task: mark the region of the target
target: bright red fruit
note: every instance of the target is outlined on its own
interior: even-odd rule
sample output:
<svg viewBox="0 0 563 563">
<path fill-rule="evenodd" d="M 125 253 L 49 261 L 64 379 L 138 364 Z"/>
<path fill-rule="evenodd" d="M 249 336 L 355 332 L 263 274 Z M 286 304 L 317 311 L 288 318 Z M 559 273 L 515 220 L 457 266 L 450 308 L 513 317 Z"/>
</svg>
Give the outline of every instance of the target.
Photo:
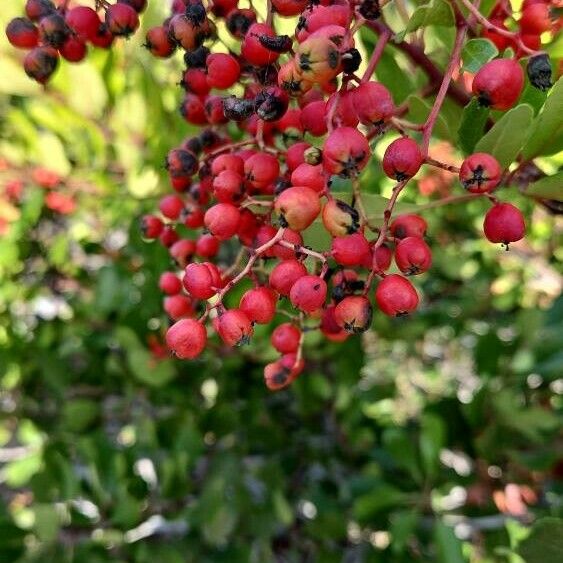
<svg viewBox="0 0 563 563">
<path fill-rule="evenodd" d="M 524 237 L 525 231 L 525 223 L 524 218 L 520 210 L 512 204 L 506 203 L 497 203 L 487 213 L 485 217 L 483 226 L 485 235 L 489 241 L 496 243 L 503 243 L 508 248 L 509 243 L 518 241 Z"/>
<path fill-rule="evenodd" d="M 381 311 L 387 315 L 392 316 L 400 316 L 405 315 L 415 310 L 418 306 L 419 298 L 416 290 L 409 280 L 398 274 L 392 274 L 385 277 L 378 285 L 375 294 L 376 301 Z"/>
<path fill-rule="evenodd" d="M 202 353 L 205 347 L 207 340 L 207 335 L 205 327 L 199 322 L 193 319 L 181 319 L 169 328 L 166 334 L 166 341 L 169 349 L 180 359 L 194 359 Z"/>
</svg>

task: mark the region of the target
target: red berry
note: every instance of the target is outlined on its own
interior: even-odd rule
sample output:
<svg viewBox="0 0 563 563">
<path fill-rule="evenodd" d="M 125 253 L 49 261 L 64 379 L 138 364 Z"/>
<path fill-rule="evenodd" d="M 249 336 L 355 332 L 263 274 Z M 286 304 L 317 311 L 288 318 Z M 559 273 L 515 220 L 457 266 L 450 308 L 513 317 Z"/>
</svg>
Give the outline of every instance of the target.
<svg viewBox="0 0 563 563">
<path fill-rule="evenodd" d="M 99 27 L 97 33 L 95 37 L 91 38 L 91 43 L 95 46 L 100 48 L 107 49 L 112 46 L 115 36 L 110 32 L 105 23 L 102 23 Z"/>
<path fill-rule="evenodd" d="M 157 217 L 153 215 L 145 215 L 141 221 L 141 229 L 143 237 L 149 239 L 154 239 L 158 238 L 162 231 L 164 226 L 163 222 Z"/>
<path fill-rule="evenodd" d="M 117 0 L 118 2 L 119 3 L 126 4 L 132 7 L 137 13 L 141 13 L 142 12 L 146 9 L 148 0 Z"/>
<path fill-rule="evenodd" d="M 431 267 L 432 261 L 432 254 L 430 248 L 422 238 L 416 237 L 408 237 L 401 240 L 398 244 L 395 251 L 395 260 L 400 270 L 407 275 L 413 275 L 422 273 L 426 271 Z"/>
<path fill-rule="evenodd" d="M 340 237 L 356 232 L 359 228 L 359 215 L 358 211 L 339 199 L 330 199 L 323 208 L 322 216 L 323 224 L 328 232 L 333 236 Z"/>
<path fill-rule="evenodd" d="M 241 309 L 230 309 L 221 314 L 217 322 L 217 332 L 225 344 L 232 347 L 248 344 L 253 333 L 252 323 L 246 314 Z"/>
<path fill-rule="evenodd" d="M 521 18 L 518 23 L 523 34 L 534 34 L 538 35 L 551 29 L 552 25 L 550 18 L 550 9 L 548 5 L 544 3 L 536 3 L 523 9 Z"/>
<path fill-rule="evenodd" d="M 184 208 L 184 204 L 182 199 L 178 196 L 174 195 L 168 195 L 161 199 L 159 204 L 159 208 L 162 214 L 169 219 L 173 220 L 177 220 L 182 212 Z"/>
<path fill-rule="evenodd" d="M 375 293 L 375 297 L 380 310 L 385 314 L 391 316 L 401 316 L 409 313 L 413 311 L 417 308 L 419 300 L 418 295 L 414 287 L 409 280 L 398 274 L 392 274 L 385 277 L 379 284 Z"/>
<path fill-rule="evenodd" d="M 371 154 L 370 148 L 367 139 L 357 129 L 349 127 L 339 127 L 332 132 L 325 141 L 323 148 L 323 165 L 326 172 L 330 174 L 336 174 L 344 177 L 357 176 L 361 170 L 365 167 Z"/>
<path fill-rule="evenodd" d="M 152 55 L 161 58 L 166 58 L 171 56 L 174 52 L 177 46 L 170 40 L 168 27 L 162 26 L 156 26 L 147 31 L 145 43 L 144 45 Z"/>
<path fill-rule="evenodd" d="M 198 169 L 198 163 L 197 159 L 193 153 L 187 150 L 181 149 L 173 149 L 168 154 L 166 160 L 166 167 L 169 173 L 172 178 L 182 178 L 190 181 L 191 177 Z"/>
<path fill-rule="evenodd" d="M 393 251 L 389 247 L 382 243 L 375 251 L 376 258 L 374 265 L 373 256 L 373 250 L 370 254 L 368 262 L 364 263 L 364 267 L 365 267 L 371 270 L 373 268 L 377 272 L 383 272 L 389 269 L 393 256 Z"/>
<path fill-rule="evenodd" d="M 326 117 L 332 115 L 333 118 L 332 122 L 334 126 L 345 126 L 355 128 L 358 124 L 359 120 L 354 103 L 354 94 L 352 90 L 348 90 L 344 91 L 339 91 L 330 96 L 326 104 L 325 113 L 326 111 Z"/>
<path fill-rule="evenodd" d="M 511 204 L 507 203 L 497 203 L 487 213 L 484 220 L 484 232 L 488 240 L 494 243 L 503 243 L 508 249 L 508 244 L 523 239 L 525 232 L 525 223 L 524 218 L 520 210 Z"/>
<path fill-rule="evenodd" d="M 181 218 L 185 226 L 192 229 L 196 229 L 202 227 L 204 223 L 204 213 L 201 207 L 194 202 L 188 201 L 185 205 L 185 207 L 182 213 Z"/>
<path fill-rule="evenodd" d="M 69 10 L 65 15 L 65 19 L 68 26 L 83 40 L 91 41 L 98 33 L 101 22 L 97 12 L 91 8 L 86 6 L 78 6 Z"/>
<path fill-rule="evenodd" d="M 281 260 L 285 260 L 295 258 L 296 251 L 295 246 L 302 246 L 303 242 L 302 236 L 297 232 L 293 231 L 290 229 L 286 229 L 283 235 L 282 240 L 293 245 L 294 245 L 294 248 L 288 248 L 278 243 L 272 248 L 272 252 L 274 256 Z"/>
<path fill-rule="evenodd" d="M 300 15 L 305 9 L 308 4 L 308 0 L 272 0 L 272 4 L 276 12 L 282 16 L 288 17 Z"/>
<path fill-rule="evenodd" d="M 293 306 L 307 313 L 311 313 L 321 308 L 325 301 L 327 293 L 327 286 L 325 281 L 320 277 L 312 275 L 306 275 L 299 278 L 292 286 L 290 292 L 290 300 Z"/>
<path fill-rule="evenodd" d="M 496 159 L 487 153 L 476 153 L 467 157 L 462 163 L 459 174 L 459 178 L 464 188 L 473 193 L 483 193 L 492 191 L 500 182 L 502 171 L 500 165 Z"/>
<path fill-rule="evenodd" d="M 205 327 L 199 322 L 193 319 L 181 319 L 169 328 L 166 334 L 166 340 L 168 348 L 180 359 L 194 359 L 202 353 L 205 347 L 207 340 L 207 335 Z"/>
<path fill-rule="evenodd" d="M 164 226 L 160 235 L 159 239 L 162 245 L 168 248 L 169 247 L 179 240 L 179 236 L 172 225 Z"/>
<path fill-rule="evenodd" d="M 71 32 L 64 19 L 59 13 L 54 13 L 41 19 L 38 23 L 40 39 L 43 44 L 46 44 L 59 49 L 69 37 Z"/>
<path fill-rule="evenodd" d="M 286 354 L 295 353 L 298 349 L 302 333 L 298 327 L 290 323 L 283 323 L 274 329 L 271 336 L 271 343 L 276 350 L 282 354 Z"/>
<path fill-rule="evenodd" d="M 216 266 L 211 263 L 207 262 L 202 264 L 196 263 L 192 263 L 187 266 L 182 281 L 184 287 L 189 294 L 195 298 L 205 300 L 209 299 L 216 294 L 216 289 L 220 287 L 221 283 L 220 275 Z"/>
<path fill-rule="evenodd" d="M 297 354 L 285 354 L 280 360 L 266 365 L 264 369 L 264 377 L 266 386 L 271 390 L 275 391 L 280 390 L 288 386 L 297 378 L 304 368 L 304 360 L 297 361 Z"/>
<path fill-rule="evenodd" d="M 213 53 L 208 56 L 206 61 L 207 75 L 207 82 L 211 88 L 226 89 L 232 86 L 239 79 L 240 71 L 240 67 L 236 59 L 232 55 L 221 53 Z"/>
<path fill-rule="evenodd" d="M 335 318 L 335 312 L 336 306 L 332 305 L 324 310 L 322 315 L 320 328 L 325 337 L 331 341 L 337 342 L 341 342 L 347 339 L 349 335 L 344 329 L 340 327 Z"/>
<path fill-rule="evenodd" d="M 241 55 L 249 64 L 256 66 L 263 66 L 272 64 L 279 58 L 279 53 L 276 53 L 264 47 L 259 40 L 260 36 L 275 37 L 275 33 L 269 25 L 260 23 L 253 23 L 248 29 L 241 46 Z"/>
<path fill-rule="evenodd" d="M 495 59 L 482 66 L 476 74 L 473 80 L 472 87 L 473 94 L 477 96 L 480 103 L 485 106 L 504 111 L 513 107 L 519 98 L 524 85 L 524 74 L 522 69 L 517 61 L 513 59 Z"/>
<path fill-rule="evenodd" d="M 174 321 L 187 317 L 191 317 L 195 315 L 195 311 L 193 307 L 192 300 L 186 295 L 178 294 L 176 295 L 167 296 L 164 300 L 163 308 L 168 316 Z"/>
<path fill-rule="evenodd" d="M 279 162 L 274 156 L 267 153 L 259 152 L 247 159 L 244 164 L 245 176 L 250 186 L 258 190 L 266 188 L 269 184 L 273 183 L 279 174 Z"/>
<path fill-rule="evenodd" d="M 389 177 L 398 181 L 402 181 L 415 175 L 420 168 L 424 160 L 422 153 L 417 143 L 409 137 L 402 137 L 392 142 L 387 148 L 384 154 L 383 163 L 383 167 L 385 174 Z"/>
<path fill-rule="evenodd" d="M 326 183 L 321 165 L 312 165 L 305 162 L 297 167 L 291 174 L 291 184 L 295 186 L 304 186 L 316 192 L 321 192 L 326 188 Z"/>
<path fill-rule="evenodd" d="M 327 124 L 326 119 L 327 115 L 326 110 L 326 105 L 325 101 L 321 99 L 312 102 L 303 107 L 301 114 L 301 121 L 303 128 L 313 136 L 324 136 L 327 132 Z"/>
<path fill-rule="evenodd" d="M 195 253 L 199 256 L 203 258 L 212 258 L 216 256 L 219 250 L 220 244 L 219 240 L 211 234 L 203 234 L 198 238 L 196 242 Z"/>
<path fill-rule="evenodd" d="M 28 53 L 24 60 L 24 69 L 27 75 L 41 84 L 45 84 L 56 70 L 59 58 L 57 50 L 51 47 L 41 46 L 42 47 L 37 47 Z"/>
<path fill-rule="evenodd" d="M 297 260 L 293 259 L 289 259 L 281 262 L 274 267 L 269 276 L 269 283 L 270 287 L 283 296 L 289 296 L 292 287 L 299 279 L 307 275 L 307 270 L 303 264 Z"/>
<path fill-rule="evenodd" d="M 66 60 L 72 63 L 77 63 L 81 61 L 86 57 L 87 53 L 87 48 L 85 43 L 76 37 L 70 36 L 65 42 L 59 49 L 61 56 Z"/>
<path fill-rule="evenodd" d="M 202 98 L 197 95 L 188 92 L 185 97 L 180 108 L 180 113 L 188 123 L 195 125 L 203 125 L 207 124 L 207 118 L 204 104 Z"/>
<path fill-rule="evenodd" d="M 321 208 L 318 193 L 306 187 L 292 187 L 285 190 L 277 197 L 274 208 L 280 215 L 280 223 L 285 226 L 295 231 L 301 231 L 307 229 L 319 215 Z"/>
<path fill-rule="evenodd" d="M 174 295 L 180 293 L 182 289 L 182 283 L 178 277 L 174 273 L 170 272 L 165 272 L 160 276 L 159 283 L 159 287 L 162 292 L 168 295 Z"/>
<path fill-rule="evenodd" d="M 25 49 L 35 48 L 38 44 L 39 38 L 39 32 L 36 26 L 29 19 L 19 17 L 14 19 L 9 22 L 6 28 L 6 35 L 10 43 L 15 47 Z"/>
<path fill-rule="evenodd" d="M 169 249 L 170 256 L 173 258 L 175 263 L 181 268 L 185 268 L 190 261 L 196 251 L 196 245 L 194 241 L 190 239 L 180 239 L 172 245 Z"/>
<path fill-rule="evenodd" d="M 25 11 L 28 18 L 33 21 L 37 21 L 42 18 L 47 16 L 55 12 L 55 6 L 51 0 L 27 0 L 25 7 Z"/>
<path fill-rule="evenodd" d="M 218 203 L 207 210 L 204 216 L 204 223 L 207 229 L 219 240 L 228 240 L 236 234 L 240 223 L 240 212 L 238 208 L 229 203 Z"/>
<path fill-rule="evenodd" d="M 370 328 L 372 320 L 373 310 L 369 300 L 363 296 L 347 296 L 335 306 L 334 317 L 338 325 L 347 332 L 352 333 L 359 333 L 364 332 Z"/>
<path fill-rule="evenodd" d="M 123 3 L 117 3 L 119 4 L 110 5 L 106 11 L 105 22 L 108 29 L 114 36 L 128 36 L 135 32 L 139 26 L 139 18 L 135 9 L 128 5 Z"/>
<path fill-rule="evenodd" d="M 408 237 L 424 237 L 427 230 L 427 224 L 423 217 L 413 214 L 404 214 L 399 216 L 390 224 L 390 231 L 393 237 L 400 239 Z"/>
<path fill-rule="evenodd" d="M 239 156 L 234 154 L 226 153 L 216 157 L 211 164 L 211 173 L 215 176 L 226 170 L 236 173 L 240 175 L 244 175 L 244 160 Z"/>
<path fill-rule="evenodd" d="M 211 10 L 214 15 L 218 17 L 224 18 L 230 12 L 236 8 L 238 4 L 238 0 L 213 0 L 211 6 Z"/>
<path fill-rule="evenodd" d="M 334 238 L 332 242 L 331 255 L 337 263 L 343 266 L 357 266 L 362 264 L 366 258 L 371 255 L 370 247 L 368 241 L 361 232 Z"/>
<path fill-rule="evenodd" d="M 236 203 L 241 201 L 245 195 L 244 190 L 244 178 L 236 172 L 229 170 L 223 170 L 213 179 L 213 188 L 215 197 L 219 202 L 226 203 Z"/>
<path fill-rule="evenodd" d="M 294 170 L 301 164 L 305 162 L 305 158 L 304 154 L 307 149 L 311 148 L 310 144 L 306 142 L 300 142 L 294 144 L 290 146 L 286 153 L 286 163 L 287 167 L 290 172 Z"/>
<path fill-rule="evenodd" d="M 387 88 L 378 82 L 370 81 L 359 85 L 356 89 L 352 91 L 354 108 L 360 122 L 367 125 L 373 125 L 380 126 L 387 122 L 395 114 L 395 108 L 393 100 Z"/>
<path fill-rule="evenodd" d="M 273 319 L 276 312 L 276 303 L 277 297 L 274 291 L 266 287 L 256 287 L 244 293 L 240 301 L 239 307 L 247 316 L 251 322 L 262 324 L 269 324 Z"/>
</svg>

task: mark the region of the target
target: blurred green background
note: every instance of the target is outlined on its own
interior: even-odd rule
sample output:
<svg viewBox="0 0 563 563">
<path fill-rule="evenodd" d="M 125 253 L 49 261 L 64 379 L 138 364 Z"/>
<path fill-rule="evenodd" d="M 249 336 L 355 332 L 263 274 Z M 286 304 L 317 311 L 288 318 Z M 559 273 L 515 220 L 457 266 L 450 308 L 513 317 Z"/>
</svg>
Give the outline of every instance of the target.
<svg viewBox="0 0 563 563">
<path fill-rule="evenodd" d="M 434 251 L 434 267 L 418 283 L 425 300 L 421 311 L 410 318 L 391 320 L 376 314 L 373 330 L 338 345 L 327 344 L 312 332 L 306 339 L 307 372 L 288 390 L 271 395 L 262 384 L 263 364 L 275 357 L 268 345 L 269 327 L 260 327 L 250 348 L 227 351 L 214 340 L 211 351 L 192 364 L 173 361 L 162 347 L 168 321 L 162 311 L 157 277 L 171 265 L 165 249 L 141 241 L 137 221 L 167 189 L 163 155 L 193 130 L 178 116 L 180 59 L 156 62 L 141 47 L 142 33 L 109 52 L 94 52 L 80 65 L 63 64 L 47 91 L 31 83 L 22 72 L 20 54 L 8 47 L 2 33 L 0 45 L 0 562 L 227 562 L 231 563 L 308 562 L 557 562 L 563 555 L 563 443 L 560 432 L 563 380 L 562 222 L 515 185 L 498 195 L 517 204 L 525 213 L 530 228 L 526 240 L 506 252 L 482 239 L 481 224 L 486 202 L 478 201 L 425 210 Z M 423 77 L 394 71 L 407 66 L 400 53 L 384 56 L 378 74 L 401 102 Z M 413 207 L 461 189 L 442 176 L 424 176 L 403 199 Z M 436 150 L 447 159 L 462 109 L 448 103 Z M 364 191 L 387 195 L 390 187 L 375 164 L 363 178 Z M 545 174 L 555 174 L 563 160 L 555 145 L 536 161 Z M 21 12 L 21 0 L 1 6 L 0 26 Z M 152 1 L 143 26 L 161 22 L 164 6 Z M 439 51 L 453 38 L 444 28 L 432 36 Z M 55 188 L 45 188 L 45 168 L 63 178 Z M 418 117 L 429 109 L 413 102 Z M 536 115 L 546 97 L 532 103 Z"/>
</svg>

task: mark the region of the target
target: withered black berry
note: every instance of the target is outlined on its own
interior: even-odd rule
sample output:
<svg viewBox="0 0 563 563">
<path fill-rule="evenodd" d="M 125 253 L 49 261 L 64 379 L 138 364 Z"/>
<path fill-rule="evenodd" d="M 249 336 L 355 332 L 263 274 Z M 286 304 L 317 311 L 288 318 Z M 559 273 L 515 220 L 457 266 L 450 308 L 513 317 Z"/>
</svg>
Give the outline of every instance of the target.
<svg viewBox="0 0 563 563">
<path fill-rule="evenodd" d="M 545 53 L 541 53 L 530 58 L 527 65 L 527 74 L 531 84 L 536 88 L 543 91 L 549 89 L 552 85 L 552 69 L 549 55 Z"/>
</svg>

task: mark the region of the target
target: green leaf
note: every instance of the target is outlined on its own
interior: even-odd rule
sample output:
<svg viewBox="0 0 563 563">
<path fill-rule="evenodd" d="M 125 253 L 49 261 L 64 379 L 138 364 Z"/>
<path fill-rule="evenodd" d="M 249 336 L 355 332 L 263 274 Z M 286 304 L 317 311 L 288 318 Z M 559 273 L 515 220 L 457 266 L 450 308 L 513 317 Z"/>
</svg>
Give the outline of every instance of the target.
<svg viewBox="0 0 563 563">
<path fill-rule="evenodd" d="M 494 44 L 490 40 L 479 38 L 469 40 L 465 45 L 462 51 L 463 70 L 473 73 L 476 73 L 481 67 L 483 65 L 491 60 L 498 55 L 498 50 Z"/>
<path fill-rule="evenodd" d="M 451 6 L 443 0 L 432 0 L 432 1 L 416 9 L 410 19 L 405 30 L 395 35 L 395 41 L 398 42 L 402 41 L 407 33 L 414 31 L 422 27 L 427 27 L 431 25 L 450 27 L 454 24 L 454 15 Z"/>
<path fill-rule="evenodd" d="M 435 475 L 439 462 L 439 454 L 445 442 L 445 428 L 442 419 L 435 415 L 431 414 L 425 414 L 422 419 L 421 424 L 421 433 L 419 441 L 420 450 L 422 459 L 427 475 L 431 476 Z"/>
<path fill-rule="evenodd" d="M 442 521 L 436 521 L 434 528 L 434 536 L 437 552 L 437 556 L 436 561 L 439 563 L 466 563 L 462 553 L 462 545 L 455 535 L 452 528 L 447 526 Z"/>
<path fill-rule="evenodd" d="M 559 172 L 554 175 L 543 178 L 529 185 L 526 191 L 526 195 L 542 198 L 563 201 L 563 172 Z"/>
<path fill-rule="evenodd" d="M 404 550 L 410 537 L 414 532 L 419 519 L 419 515 L 416 511 L 410 510 L 392 512 L 390 519 L 390 530 L 393 540 L 391 546 L 394 553 L 399 553 Z"/>
<path fill-rule="evenodd" d="M 518 552 L 527 563 L 545 563 L 550 562 L 563 561 L 563 520 L 557 518 L 547 517 L 537 521 L 534 525 L 528 538 L 521 543 Z"/>
<path fill-rule="evenodd" d="M 432 107 L 428 102 L 412 94 L 408 99 L 409 113 L 408 113 L 410 120 L 416 123 L 424 123 L 431 111 Z M 453 136 L 447 123 L 443 116 L 439 115 L 434 128 L 434 134 L 440 138 L 454 141 Z"/>
<path fill-rule="evenodd" d="M 460 126 L 458 130 L 458 139 L 465 155 L 470 154 L 474 152 L 474 148 L 478 141 L 482 137 L 489 114 L 489 109 L 480 105 L 475 97 L 464 109 Z"/>
<path fill-rule="evenodd" d="M 503 169 L 507 168 L 516 158 L 525 142 L 529 133 L 530 127 L 534 116 L 532 107 L 527 105 L 520 105 L 505 113 L 500 119 L 479 141 L 475 147 L 475 152 L 484 152 L 493 155 L 499 162 Z"/>
<path fill-rule="evenodd" d="M 354 517 L 361 521 L 365 521 L 370 519 L 379 512 L 392 506 L 396 506 L 401 504 L 405 497 L 404 493 L 392 486 L 383 483 L 373 488 L 369 493 L 359 497 L 354 503 L 353 510 Z"/>
<path fill-rule="evenodd" d="M 541 112 L 531 125 L 531 133 L 523 149 L 522 153 L 525 159 L 529 160 L 539 155 L 550 155 L 560 151 L 563 146 L 563 78 L 560 78 L 551 91 L 547 99 Z"/>
<path fill-rule="evenodd" d="M 62 411 L 63 423 L 66 430 L 73 432 L 81 432 L 88 428 L 96 419 L 99 415 L 100 409 L 99 405 L 95 401 L 88 399 L 82 399 L 78 398 L 65 403 Z"/>
</svg>

